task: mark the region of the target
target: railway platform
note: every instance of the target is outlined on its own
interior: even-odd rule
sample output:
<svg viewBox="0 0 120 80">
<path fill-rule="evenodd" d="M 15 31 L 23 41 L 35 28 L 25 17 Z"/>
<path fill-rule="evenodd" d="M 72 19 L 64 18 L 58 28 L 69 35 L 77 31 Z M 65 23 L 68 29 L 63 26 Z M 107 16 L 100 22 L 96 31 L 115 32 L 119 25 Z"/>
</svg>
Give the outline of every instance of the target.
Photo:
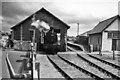
<svg viewBox="0 0 120 80">
<path fill-rule="evenodd" d="M 62 68 L 63 71 L 64 71 L 66 74 L 69 75 L 70 77 L 75 78 L 77 76 L 78 77 L 79 76 L 72 73 L 75 73 L 78 72 L 79 73 L 79 70 L 74 67 L 73 65 L 72 67 L 69 64 L 66 64 L 67 63 L 61 60 L 61 58 L 59 58 L 60 55 L 61 57 L 65 58 L 66 60 L 69 60 L 70 62 L 72 62 L 72 65 L 73 63 L 79 67 L 81 67 L 81 70 L 83 70 L 83 72 L 81 71 L 80 72 L 82 72 L 81 74 L 78 74 L 81 75 L 81 77 L 84 77 L 85 78 L 86 76 L 88 77 L 91 77 L 92 75 L 95 76 L 95 73 L 96 71 L 99 72 L 101 74 L 101 76 L 99 76 L 97 75 L 98 73 L 96 73 L 96 78 L 98 76 L 98 77 L 104 77 L 105 76 L 107 77 L 106 75 L 103 75 L 104 73 L 101 72 L 101 71 L 97 70 L 97 68 L 93 66 L 89 66 L 89 70 L 88 69 L 86 69 L 87 67 L 83 65 L 81 65 L 82 63 L 81 62 L 86 63 L 86 65 L 91 63 L 88 63 L 81 59 L 81 62 L 78 62 L 79 61 L 79 57 L 77 57 L 76 53 L 74 51 L 67 51 L 67 52 L 58 52 L 58 54 L 57 55 L 52 55 L 52 54 L 45 54 L 46 53 L 40 52 L 36 54 L 36 60 L 35 60 L 36 62 L 40 63 L 40 66 L 39 66 L 39 74 L 38 74 L 40 78 L 40 79 L 43 79 L 43 80 L 47 78 L 48 79 L 49 78 L 49 79 L 61 79 L 62 78 L 62 79 L 65 78 L 65 76 L 63 76 L 63 74 L 61 74 L 61 72 L 54 66 L 53 63 L 50 61 L 48 57 L 50 57 L 59 67 Z M 23 56 L 26 55 L 26 52 L 23 51 L 14 51 L 14 50 L 8 50 L 7 52 L 8 52 L 9 55 L 9 58 L 14 70 L 15 70 L 16 73 L 19 73 L 19 71 L 21 71 L 22 70 L 22 67 L 20 66 L 25 65 L 21 63 L 19 60 L 21 60 L 24 59 L 24 57 L 20 57 L 20 56 Z M 109 57 L 112 57 L 108 55 L 105 54 L 101 56 L 99 55 L 99 52 L 86 53 L 84 51 L 77 51 L 77 54 L 80 54 L 83 55 L 85 59 L 86 58 L 86 59 L 91 60 L 92 57 L 88 56 L 87 54 L 93 55 L 91 55 L 96 57 L 104 59 L 105 60 L 108 59 L 108 61 L 112 62 L 112 61 L 115 62 L 117 59 L 116 60 L 108 59 Z M 87 76 L 87 74 L 84 74 L 84 72 L 89 72 L 90 73 L 92 69 L 94 69 L 93 73 L 91 74 L 91 76 Z M 103 66 L 100 66 L 101 63 L 103 64 L 101 61 L 100 64 L 95 63 L 97 60 L 91 61 L 91 62 L 94 62 L 95 64 L 101 67 Z M 7 70 L 7 65 L 6 65 L 6 69 L 7 71 L 6 71 L 6 74 L 9 74 L 8 70 Z M 73 69 L 73 71 L 69 71 L 70 68 Z M 59 63 L 59 59 L 61 60 L 61 64 Z M 65 66 L 62 64 L 65 63 Z M 111 69 L 114 69 L 114 67 L 113 68 L 111 67 Z M 66 68 L 69 70 L 67 71 Z M 55 56 L 58 56 L 55 58 Z M 104 64 L 104 65 L 107 65 L 107 64 Z M 83 70 L 83 69 L 86 69 L 86 70 Z M 6 57 L 6 55 L 4 55 Z M 86 57 L 85 55 L 87 55 Z M 77 64 L 76 62 L 78 62 Z M 72 76 L 71 74 L 73 74 Z M 68 55 L 65 55 L 68 54 Z M 18 59 L 18 62 L 17 62 Z M 84 55 L 84 54 L 86 54 Z M 105 58 L 107 58 L 105 59 Z M 73 61 L 75 61 L 73 62 Z M 68 80 L 70 80 L 68 79 Z M 5 52 L 6 53 L 6 52 Z M 52 57 L 51 56 L 52 56 Z M 69 59 L 70 59 L 70 60 Z M 5 65 L 5 64 L 4 64 Z M 34 65 L 35 66 L 35 65 Z M 68 67 L 67 66 L 68 66 Z M 86 68 L 85 67 L 86 67 Z M 92 67 L 93 67 L 93 68 Z M 74 69 L 73 68 L 74 68 Z M 117 68 L 116 68 L 117 69 Z M 4 69 L 5 70 L 5 69 Z M 75 70 L 74 69 L 75 69 Z M 108 69 L 107 69 L 108 70 Z M 86 70 L 87 70 L 87 71 Z M 112 71 L 111 71 L 112 72 Z M 8 72 L 8 73 L 7 72 Z M 116 74 L 116 73 L 115 73 Z M 89 74 L 90 75 L 90 74 Z M 94 74 L 94 75 L 93 75 Z M 102 75 L 103 75 L 103 76 Z M 80 77 L 79 77 L 80 78 Z"/>
<path fill-rule="evenodd" d="M 13 78 L 14 75 L 14 78 L 18 76 L 19 74 L 19 76 L 23 73 L 27 73 L 27 71 L 25 69 L 25 65 L 24 61 L 25 57 L 22 56 L 25 56 L 27 52 L 25 51 L 17 51 L 10 49 L 5 49 L 2 53 L 2 79 L 4 80 L 5 79 L 9 79 Z"/>
<path fill-rule="evenodd" d="M 63 77 L 55 68 L 50 62 L 47 57 L 48 56 L 44 55 L 38 54 L 36 58 L 37 62 L 41 63 L 40 64 L 39 69 L 40 69 L 40 73 L 39 71 L 40 74 L 39 73 L 40 77 L 41 79 L 50 78 L 63 78 Z"/>
<path fill-rule="evenodd" d="M 0 67 L 1 67 L 1 71 L 0 69 L 1 75 L 1 79 L 0 80 L 4 78 L 5 78 L 9 79 L 10 77 L 8 69 L 5 58 L 6 56 L 6 52 L 4 50 L 3 52 L 1 48 L 0 51 L 1 49 L 0 55 L 1 59 L 0 60 L 2 61 L 0 61 L 2 64 Z"/>
</svg>

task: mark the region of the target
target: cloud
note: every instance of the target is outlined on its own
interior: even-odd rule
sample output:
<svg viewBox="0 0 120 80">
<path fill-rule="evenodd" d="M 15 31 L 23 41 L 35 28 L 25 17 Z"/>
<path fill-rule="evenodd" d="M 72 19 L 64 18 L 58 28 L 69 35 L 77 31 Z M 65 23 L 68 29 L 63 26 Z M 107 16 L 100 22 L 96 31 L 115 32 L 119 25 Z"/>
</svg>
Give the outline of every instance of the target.
<svg viewBox="0 0 120 80">
<path fill-rule="evenodd" d="M 43 3 L 31 2 L 3 2 L 2 5 L 2 15 L 4 23 L 3 21 L 2 23 L 3 25 L 2 25 L 3 30 L 4 30 L 7 28 L 6 27 L 9 28 L 13 26 L 23 20 L 29 16 L 34 13 L 41 8 L 46 6 L 46 7 L 50 5 L 50 3 L 48 2 L 44 3 L 43 1 Z M 9 29 L 6 30 L 7 32 Z M 5 26 L 3 26 L 4 25 L 5 24 Z M 4 28 L 5 27 L 6 28 L 5 29 Z"/>
<path fill-rule="evenodd" d="M 4 23 L 3 29 L 6 25 L 8 29 L 9 28 L 13 26 L 23 20 L 27 17 L 29 16 L 40 9 L 40 8 L 44 7 L 50 12 L 57 17 L 66 23 L 71 26 L 71 27 L 68 32 L 68 34 L 76 34 L 76 23 L 80 23 L 80 31 L 82 32 L 86 30 L 91 29 L 100 21 L 111 17 L 116 15 L 118 12 L 118 5 L 117 0 L 49 0 L 51 1 L 45 0 L 8 0 L 4 0 L 4 2 L 2 2 L 2 14 Z M 4 30 L 9 30 L 5 28 Z M 69 32 L 70 31 L 72 32 Z"/>
<path fill-rule="evenodd" d="M 120 17 L 120 2 L 119 0 L 118 7 L 118 11 Z M 120 20 L 118 24 L 119 25 L 118 29 L 120 30 Z"/>
<path fill-rule="evenodd" d="M 0 31 L 2 31 L 2 3 L 0 3 Z"/>
<path fill-rule="evenodd" d="M 0 16 L 0 31 L 2 31 L 2 16 Z"/>
<path fill-rule="evenodd" d="M 10 29 L 11 25 L 7 22 L 6 21 L 2 21 L 2 31 L 10 31 Z"/>
<path fill-rule="evenodd" d="M 23 8 L 22 6 L 24 5 L 19 5 L 23 3 L 11 2 L 3 2 L 2 5 L 2 18 L 3 16 L 2 25 L 2 30 L 5 31 L 10 31 L 10 28 L 24 19 L 31 14 L 31 11 Z"/>
<path fill-rule="evenodd" d="M 81 34 L 94 28 L 97 24 L 98 23 L 92 23 L 90 24 L 79 24 L 79 34 Z M 70 25 L 70 29 L 68 29 L 68 35 L 73 36 L 77 36 L 77 34 L 78 24 L 76 23 L 71 23 L 73 24 L 68 24 Z"/>
<path fill-rule="evenodd" d="M 71 16 L 66 16 L 65 20 L 69 23 L 68 24 L 78 23 L 83 24 L 87 24 L 85 25 L 95 23 L 99 21 L 99 19 L 94 17 L 83 17 L 85 18 L 81 17 L 79 17 L 81 18 L 72 16 L 70 17 Z"/>
<path fill-rule="evenodd" d="M 2 5 L 2 13 L 3 17 L 6 16 L 4 17 L 9 17 L 14 18 L 18 15 L 21 16 L 22 15 L 23 16 L 30 15 L 30 11 L 26 9 L 25 9 L 21 6 L 19 5 L 22 3 L 12 2 L 3 2 Z"/>
</svg>

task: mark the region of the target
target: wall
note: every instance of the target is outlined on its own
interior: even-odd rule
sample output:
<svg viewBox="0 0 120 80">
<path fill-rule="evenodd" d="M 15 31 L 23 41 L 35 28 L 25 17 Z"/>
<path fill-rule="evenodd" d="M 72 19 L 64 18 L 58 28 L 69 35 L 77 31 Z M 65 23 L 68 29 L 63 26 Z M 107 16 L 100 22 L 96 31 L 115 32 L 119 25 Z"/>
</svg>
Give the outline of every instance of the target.
<svg viewBox="0 0 120 80">
<path fill-rule="evenodd" d="M 82 35 L 78 36 L 77 37 L 77 38 L 74 42 L 81 45 L 86 49 L 84 50 L 90 52 L 90 46 L 88 42 L 88 37 L 84 36 L 80 36 Z"/>
<path fill-rule="evenodd" d="M 62 29 L 60 32 L 61 36 L 60 34 L 60 50 L 63 51 L 67 51 L 67 27 L 66 29 Z"/>
<path fill-rule="evenodd" d="M 110 31 L 114 31 L 118 30 L 118 19 L 117 19 L 106 29 L 104 30 Z"/>
<path fill-rule="evenodd" d="M 120 32 L 120 19 L 118 19 L 118 29 Z"/>
<path fill-rule="evenodd" d="M 84 36 L 78 36 L 76 41 L 74 42 L 76 43 L 84 45 L 88 45 L 88 37 Z"/>
<path fill-rule="evenodd" d="M 117 50 L 120 51 L 120 39 L 118 40 L 117 41 Z"/>
<path fill-rule="evenodd" d="M 103 44 L 102 43 L 101 40 L 102 42 L 102 34 L 101 33 L 97 34 L 99 33 L 95 34 L 93 34 L 89 35 L 89 41 L 90 45 L 94 46 L 93 47 L 93 51 L 98 51 L 99 49 L 99 45 Z"/>
<path fill-rule="evenodd" d="M 48 12 L 47 12 L 44 10 L 37 12 L 36 15 L 37 19 L 40 19 L 44 21 L 49 24 L 49 26 L 56 28 L 54 29 L 60 29 L 68 27 L 64 24 L 64 23 L 60 21 L 55 17 L 52 17 L 55 15 L 51 16 L 52 14 Z"/>
<path fill-rule="evenodd" d="M 22 33 L 23 37 L 23 40 L 26 41 L 30 41 L 30 29 L 34 29 L 35 31 L 35 42 L 39 42 L 40 35 L 40 31 L 34 27 L 32 26 L 31 25 L 32 22 L 30 18 L 29 20 L 27 20 L 22 24 L 23 28 L 23 35 Z"/>
<path fill-rule="evenodd" d="M 0 30 L 0 40 L 2 37 L 2 32 Z"/>
<path fill-rule="evenodd" d="M 66 51 L 67 49 L 66 50 L 67 40 L 67 27 L 64 23 L 59 21 L 56 17 L 51 16 L 51 14 L 43 10 L 44 11 L 41 11 L 37 13 L 36 14 L 37 19 L 43 20 L 44 21 L 49 24 L 49 26 L 53 27 L 53 28 L 61 30 L 60 31 L 60 35 L 61 33 L 60 38 L 60 43 L 61 49 L 60 47 L 61 51 Z M 39 15 L 38 16 L 38 14 L 39 14 Z"/>
<path fill-rule="evenodd" d="M 14 30 L 13 32 L 15 33 L 12 35 L 14 38 L 14 40 L 20 40 L 20 27 L 18 25 Z"/>
<path fill-rule="evenodd" d="M 25 41 L 30 41 L 30 29 L 35 29 L 36 31 L 36 37 L 35 42 L 38 42 L 40 33 L 39 30 L 31 26 L 31 19 L 30 19 L 28 20 L 27 20 L 23 23 L 19 25 L 15 28 L 14 27 L 13 33 L 14 31 L 13 37 L 14 35 L 14 40 L 21 40 L 21 34 L 22 36 L 22 40 Z M 21 26 L 22 28 L 22 35 L 21 32 Z"/>
<path fill-rule="evenodd" d="M 112 51 L 112 39 L 108 39 L 108 33 L 106 32 L 101 33 L 103 34 L 102 37 L 102 51 Z M 109 27 L 104 30 L 108 31 L 118 31 L 118 19 L 117 19 L 110 25 L 109 26 Z"/>
<path fill-rule="evenodd" d="M 111 51 L 112 49 L 112 39 L 108 39 L 108 33 L 106 32 L 101 33 L 103 34 L 102 37 L 102 51 Z"/>
<path fill-rule="evenodd" d="M 20 24 L 22 25 L 22 30 L 23 34 L 22 32 L 23 40 L 24 41 L 30 41 L 30 33 L 29 29 L 32 29 L 31 25 L 30 25 L 32 22 L 30 18 L 28 21 L 27 19 L 24 23 Z"/>
</svg>

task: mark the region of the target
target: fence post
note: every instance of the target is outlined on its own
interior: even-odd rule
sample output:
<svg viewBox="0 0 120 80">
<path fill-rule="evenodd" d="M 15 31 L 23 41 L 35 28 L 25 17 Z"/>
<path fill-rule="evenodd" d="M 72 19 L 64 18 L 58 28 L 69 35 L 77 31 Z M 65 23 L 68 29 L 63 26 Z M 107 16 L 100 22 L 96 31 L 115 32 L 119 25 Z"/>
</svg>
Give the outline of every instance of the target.
<svg viewBox="0 0 120 80">
<path fill-rule="evenodd" d="M 102 56 L 101 49 L 101 45 L 99 43 L 99 52 L 100 56 Z"/>
<path fill-rule="evenodd" d="M 113 60 L 115 60 L 115 53 L 113 49 Z"/>
</svg>

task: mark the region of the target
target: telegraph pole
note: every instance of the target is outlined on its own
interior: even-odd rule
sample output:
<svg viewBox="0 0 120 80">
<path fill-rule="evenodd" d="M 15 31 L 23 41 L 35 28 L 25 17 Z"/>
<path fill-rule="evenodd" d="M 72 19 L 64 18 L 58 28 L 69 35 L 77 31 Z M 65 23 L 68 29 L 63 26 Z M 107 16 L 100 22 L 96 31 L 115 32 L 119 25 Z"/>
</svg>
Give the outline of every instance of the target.
<svg viewBox="0 0 120 80">
<path fill-rule="evenodd" d="M 20 48 L 22 51 L 23 47 L 22 49 L 23 45 L 22 47 L 23 41 L 23 28 L 21 24 L 20 31 Z"/>
<path fill-rule="evenodd" d="M 32 65 L 31 74 L 32 80 L 36 80 L 34 79 L 37 78 L 39 79 L 39 63 L 34 62 L 36 61 L 36 46 L 35 48 L 36 45 L 35 40 L 36 34 L 35 36 L 36 30 L 37 29 L 33 29 L 33 33 L 32 44 L 32 49 L 31 47 L 32 51 L 31 49 L 32 53 L 31 51 L 32 55 L 31 53 L 32 59 L 31 63 Z M 35 16 L 37 15 L 35 14 L 34 13 L 32 20 L 31 26 L 33 26 L 37 28 L 40 27 L 32 24 L 32 23 L 36 22 Z M 38 67 L 37 66 L 38 69 L 36 71 L 36 63 Z"/>
<path fill-rule="evenodd" d="M 77 37 L 79 34 L 79 23 L 77 23 L 78 27 L 77 28 Z"/>
</svg>

